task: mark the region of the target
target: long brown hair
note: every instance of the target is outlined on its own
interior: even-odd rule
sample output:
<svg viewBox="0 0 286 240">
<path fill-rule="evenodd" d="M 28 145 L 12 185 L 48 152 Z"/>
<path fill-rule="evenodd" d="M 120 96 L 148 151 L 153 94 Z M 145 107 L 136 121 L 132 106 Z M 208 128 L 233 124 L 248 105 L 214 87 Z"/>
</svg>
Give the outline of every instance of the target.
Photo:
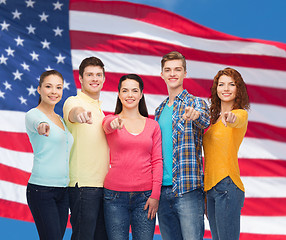
<svg viewBox="0 0 286 240">
<path fill-rule="evenodd" d="M 225 75 L 230 77 L 235 81 L 235 85 L 237 89 L 235 99 L 235 101 L 232 109 L 243 109 L 247 110 L 250 107 L 248 94 L 246 85 L 240 73 L 236 70 L 232 68 L 228 67 L 224 69 L 219 71 L 218 72 L 214 78 L 213 84 L 211 90 L 211 104 L 210 108 L 211 122 L 213 124 L 216 122 L 220 115 L 221 109 L 221 101 L 217 94 L 218 79 L 223 75 Z"/>
<path fill-rule="evenodd" d="M 140 76 L 139 76 L 135 74 L 126 74 L 128 75 L 124 75 L 120 78 L 118 86 L 118 91 L 119 93 L 121 88 L 123 80 L 129 79 L 134 80 L 139 83 L 139 88 L 141 92 L 143 91 L 144 87 L 143 81 Z M 148 117 L 148 112 L 144 96 L 143 92 L 142 95 L 142 97 L 139 102 L 138 106 L 139 112 L 142 116 L 147 117 Z M 118 96 L 115 110 L 114 114 L 118 114 L 121 113 L 122 109 L 122 105 L 121 101 Z"/>
</svg>

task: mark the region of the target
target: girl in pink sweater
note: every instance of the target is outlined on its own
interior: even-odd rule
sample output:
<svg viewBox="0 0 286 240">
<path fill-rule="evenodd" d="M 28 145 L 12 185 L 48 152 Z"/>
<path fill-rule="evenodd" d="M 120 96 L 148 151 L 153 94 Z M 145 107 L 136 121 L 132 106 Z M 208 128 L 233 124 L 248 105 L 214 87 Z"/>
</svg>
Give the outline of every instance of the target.
<svg viewBox="0 0 286 240">
<path fill-rule="evenodd" d="M 161 135 L 159 124 L 155 121 L 149 118 L 143 93 L 143 81 L 138 75 L 132 74 L 121 76 L 118 88 L 118 96 L 115 114 L 106 116 L 103 121 L 103 128 L 105 132 L 110 149 L 110 168 L 104 182 L 104 210 L 107 233 L 109 240 L 124 240 L 129 238 L 129 227 L 131 226 L 133 239 L 152 240 L 154 235 L 156 214 L 159 202 L 163 171 L 162 164 Z"/>
</svg>

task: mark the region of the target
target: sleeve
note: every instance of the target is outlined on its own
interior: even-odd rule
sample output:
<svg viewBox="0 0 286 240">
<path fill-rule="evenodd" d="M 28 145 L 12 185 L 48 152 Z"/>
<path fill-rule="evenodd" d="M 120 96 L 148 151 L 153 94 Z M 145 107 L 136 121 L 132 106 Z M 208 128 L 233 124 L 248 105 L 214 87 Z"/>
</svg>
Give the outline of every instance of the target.
<svg viewBox="0 0 286 240">
<path fill-rule="evenodd" d="M 63 108 L 63 117 L 66 124 L 68 125 L 68 123 L 70 123 L 69 119 L 68 119 L 70 111 L 73 110 L 71 109 L 77 105 L 77 102 L 76 102 L 74 97 L 69 97 L 65 102 Z"/>
<path fill-rule="evenodd" d="M 26 113 L 25 118 L 25 124 L 27 132 L 29 131 L 30 132 L 37 133 L 38 131 L 37 129 L 40 123 L 44 121 L 39 118 L 39 116 L 32 111 L 30 111 Z"/>
<path fill-rule="evenodd" d="M 163 170 L 162 151 L 162 146 L 161 131 L 158 123 L 154 121 L 155 123 L 155 127 L 152 139 L 153 143 L 151 160 L 153 177 L 153 181 L 152 192 L 151 197 L 158 200 L 160 199 L 161 188 L 162 182 Z"/>
<path fill-rule="evenodd" d="M 199 98 L 195 98 L 194 101 L 194 106 L 195 110 L 199 111 L 200 113 L 200 115 L 198 119 L 197 120 L 193 121 L 196 126 L 201 129 L 207 129 L 210 123 L 210 115 L 209 108 L 206 102 L 203 100 Z"/>
<path fill-rule="evenodd" d="M 245 126 L 248 122 L 248 115 L 247 111 L 242 109 L 237 109 L 239 110 L 234 110 L 230 111 L 233 112 L 236 116 L 237 118 L 235 122 L 233 123 L 227 123 L 227 127 L 228 126 L 232 128 L 241 128 Z"/>
<path fill-rule="evenodd" d="M 105 134 L 109 134 L 115 131 L 110 127 L 110 123 L 115 119 L 118 117 L 115 115 L 108 115 L 106 116 L 105 116 L 102 122 L 102 126 L 105 133 Z"/>
</svg>

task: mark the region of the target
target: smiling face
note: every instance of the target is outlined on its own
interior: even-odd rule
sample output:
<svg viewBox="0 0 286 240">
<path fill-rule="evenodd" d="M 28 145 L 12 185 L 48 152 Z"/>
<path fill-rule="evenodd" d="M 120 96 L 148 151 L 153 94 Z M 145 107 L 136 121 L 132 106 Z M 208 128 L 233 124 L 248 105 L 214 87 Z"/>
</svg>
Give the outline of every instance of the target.
<svg viewBox="0 0 286 240">
<path fill-rule="evenodd" d="M 127 109 L 138 108 L 138 106 L 139 102 L 142 97 L 142 93 L 139 87 L 139 83 L 136 81 L 131 79 L 127 79 L 122 82 L 119 94 L 119 98 L 122 104 L 122 107 Z"/>
<path fill-rule="evenodd" d="M 56 75 L 50 75 L 46 77 L 45 77 L 41 85 L 41 86 L 38 87 L 37 90 L 41 97 L 41 103 L 42 103 L 50 105 L 54 105 L 58 103 L 61 100 L 63 92 L 63 82 L 62 78 Z"/>
<path fill-rule="evenodd" d="M 183 64 L 182 60 L 178 59 L 176 60 L 172 60 L 166 61 L 162 70 L 161 75 L 167 85 L 169 91 L 182 91 L 183 89 L 183 81 L 186 76 L 186 72 L 183 66 Z"/>
<path fill-rule="evenodd" d="M 105 79 L 102 67 L 98 66 L 93 66 L 91 65 L 84 68 L 83 77 L 79 76 L 79 79 L 81 83 L 81 91 L 92 98 L 97 99 L 99 98 L 100 92 L 103 86 Z"/>
<path fill-rule="evenodd" d="M 222 102 L 226 102 L 233 105 L 235 101 L 237 89 L 235 82 L 231 77 L 224 75 L 222 75 L 218 80 L 217 90 L 217 94 L 221 101 Z"/>
</svg>

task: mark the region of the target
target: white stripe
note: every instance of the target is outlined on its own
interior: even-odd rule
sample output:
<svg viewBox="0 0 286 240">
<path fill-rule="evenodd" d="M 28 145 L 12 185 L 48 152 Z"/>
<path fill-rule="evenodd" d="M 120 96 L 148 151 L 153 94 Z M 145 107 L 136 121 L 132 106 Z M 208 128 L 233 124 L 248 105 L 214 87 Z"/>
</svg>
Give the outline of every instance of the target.
<svg viewBox="0 0 286 240">
<path fill-rule="evenodd" d="M 286 177 L 242 177 L 242 182 L 244 183 L 245 191 L 245 196 L 248 198 L 286 198 Z"/>
<path fill-rule="evenodd" d="M 122 73 L 135 73 L 141 75 L 160 76 L 161 67 L 160 62 L 162 57 L 154 56 L 121 53 L 103 52 L 95 51 L 71 50 L 73 70 L 77 70 L 82 60 L 87 57 L 94 56 L 99 57 L 105 64 L 107 72 Z M 260 86 L 281 88 L 282 89 L 286 89 L 286 71 L 272 70 L 268 70 L 256 68 L 251 68 L 228 65 L 219 64 L 197 61 L 187 60 L 187 78 L 194 78 L 212 80 L 218 71 L 226 67 L 232 67 L 240 72 L 245 82 L 249 84 Z"/>
<path fill-rule="evenodd" d="M 286 128 L 286 120 L 281 116 L 286 116 L 286 108 L 278 106 L 273 105 L 261 104 L 253 103 L 249 112 L 249 121 L 272 125 L 277 127 Z M 25 127 L 25 112 L 16 112 L 8 111 L 4 111 L 0 110 L 1 115 L 0 122 L 0 131 L 21 132 L 26 132 Z M 101 91 L 101 100 L 103 101 L 102 108 L 105 111 L 109 112 L 113 112 L 116 104 L 117 92 Z M 165 95 L 149 94 L 145 94 L 146 102 L 148 109 L 149 115 L 154 115 L 156 109 L 159 105 L 167 96 Z M 208 99 L 203 99 L 206 101 Z"/>
<path fill-rule="evenodd" d="M 286 57 L 285 51 L 275 46 L 260 43 L 231 40 L 211 40 L 182 34 L 168 29 L 144 22 L 138 20 L 117 16 L 107 14 L 76 11 L 70 11 L 70 30 L 100 33 L 139 38 L 144 39 L 149 39 L 182 46 L 206 51 L 224 53 L 238 53 L 249 54 L 264 55 Z M 103 24 L 89 24 L 91 23 L 105 23 Z"/>
<path fill-rule="evenodd" d="M 244 233 L 263 234 L 284 235 L 286 240 L 286 227 L 285 229 L 286 223 L 286 218 L 285 216 L 281 217 L 264 217 L 256 216 L 258 217 L 248 216 L 242 216 L 241 219 L 241 232 Z"/>
<path fill-rule="evenodd" d="M 9 150 L 4 148 L 0 148 L 0 164 L 6 165 L 10 167 L 18 168 L 19 169 L 30 173 L 32 169 L 33 163 L 33 155 L 32 153 L 20 152 Z"/>
<path fill-rule="evenodd" d="M 1 180 L 0 181 L 0 199 L 11 201 L 24 204 L 27 204 L 26 197 L 26 186 L 20 185 L 5 181 Z"/>
</svg>

